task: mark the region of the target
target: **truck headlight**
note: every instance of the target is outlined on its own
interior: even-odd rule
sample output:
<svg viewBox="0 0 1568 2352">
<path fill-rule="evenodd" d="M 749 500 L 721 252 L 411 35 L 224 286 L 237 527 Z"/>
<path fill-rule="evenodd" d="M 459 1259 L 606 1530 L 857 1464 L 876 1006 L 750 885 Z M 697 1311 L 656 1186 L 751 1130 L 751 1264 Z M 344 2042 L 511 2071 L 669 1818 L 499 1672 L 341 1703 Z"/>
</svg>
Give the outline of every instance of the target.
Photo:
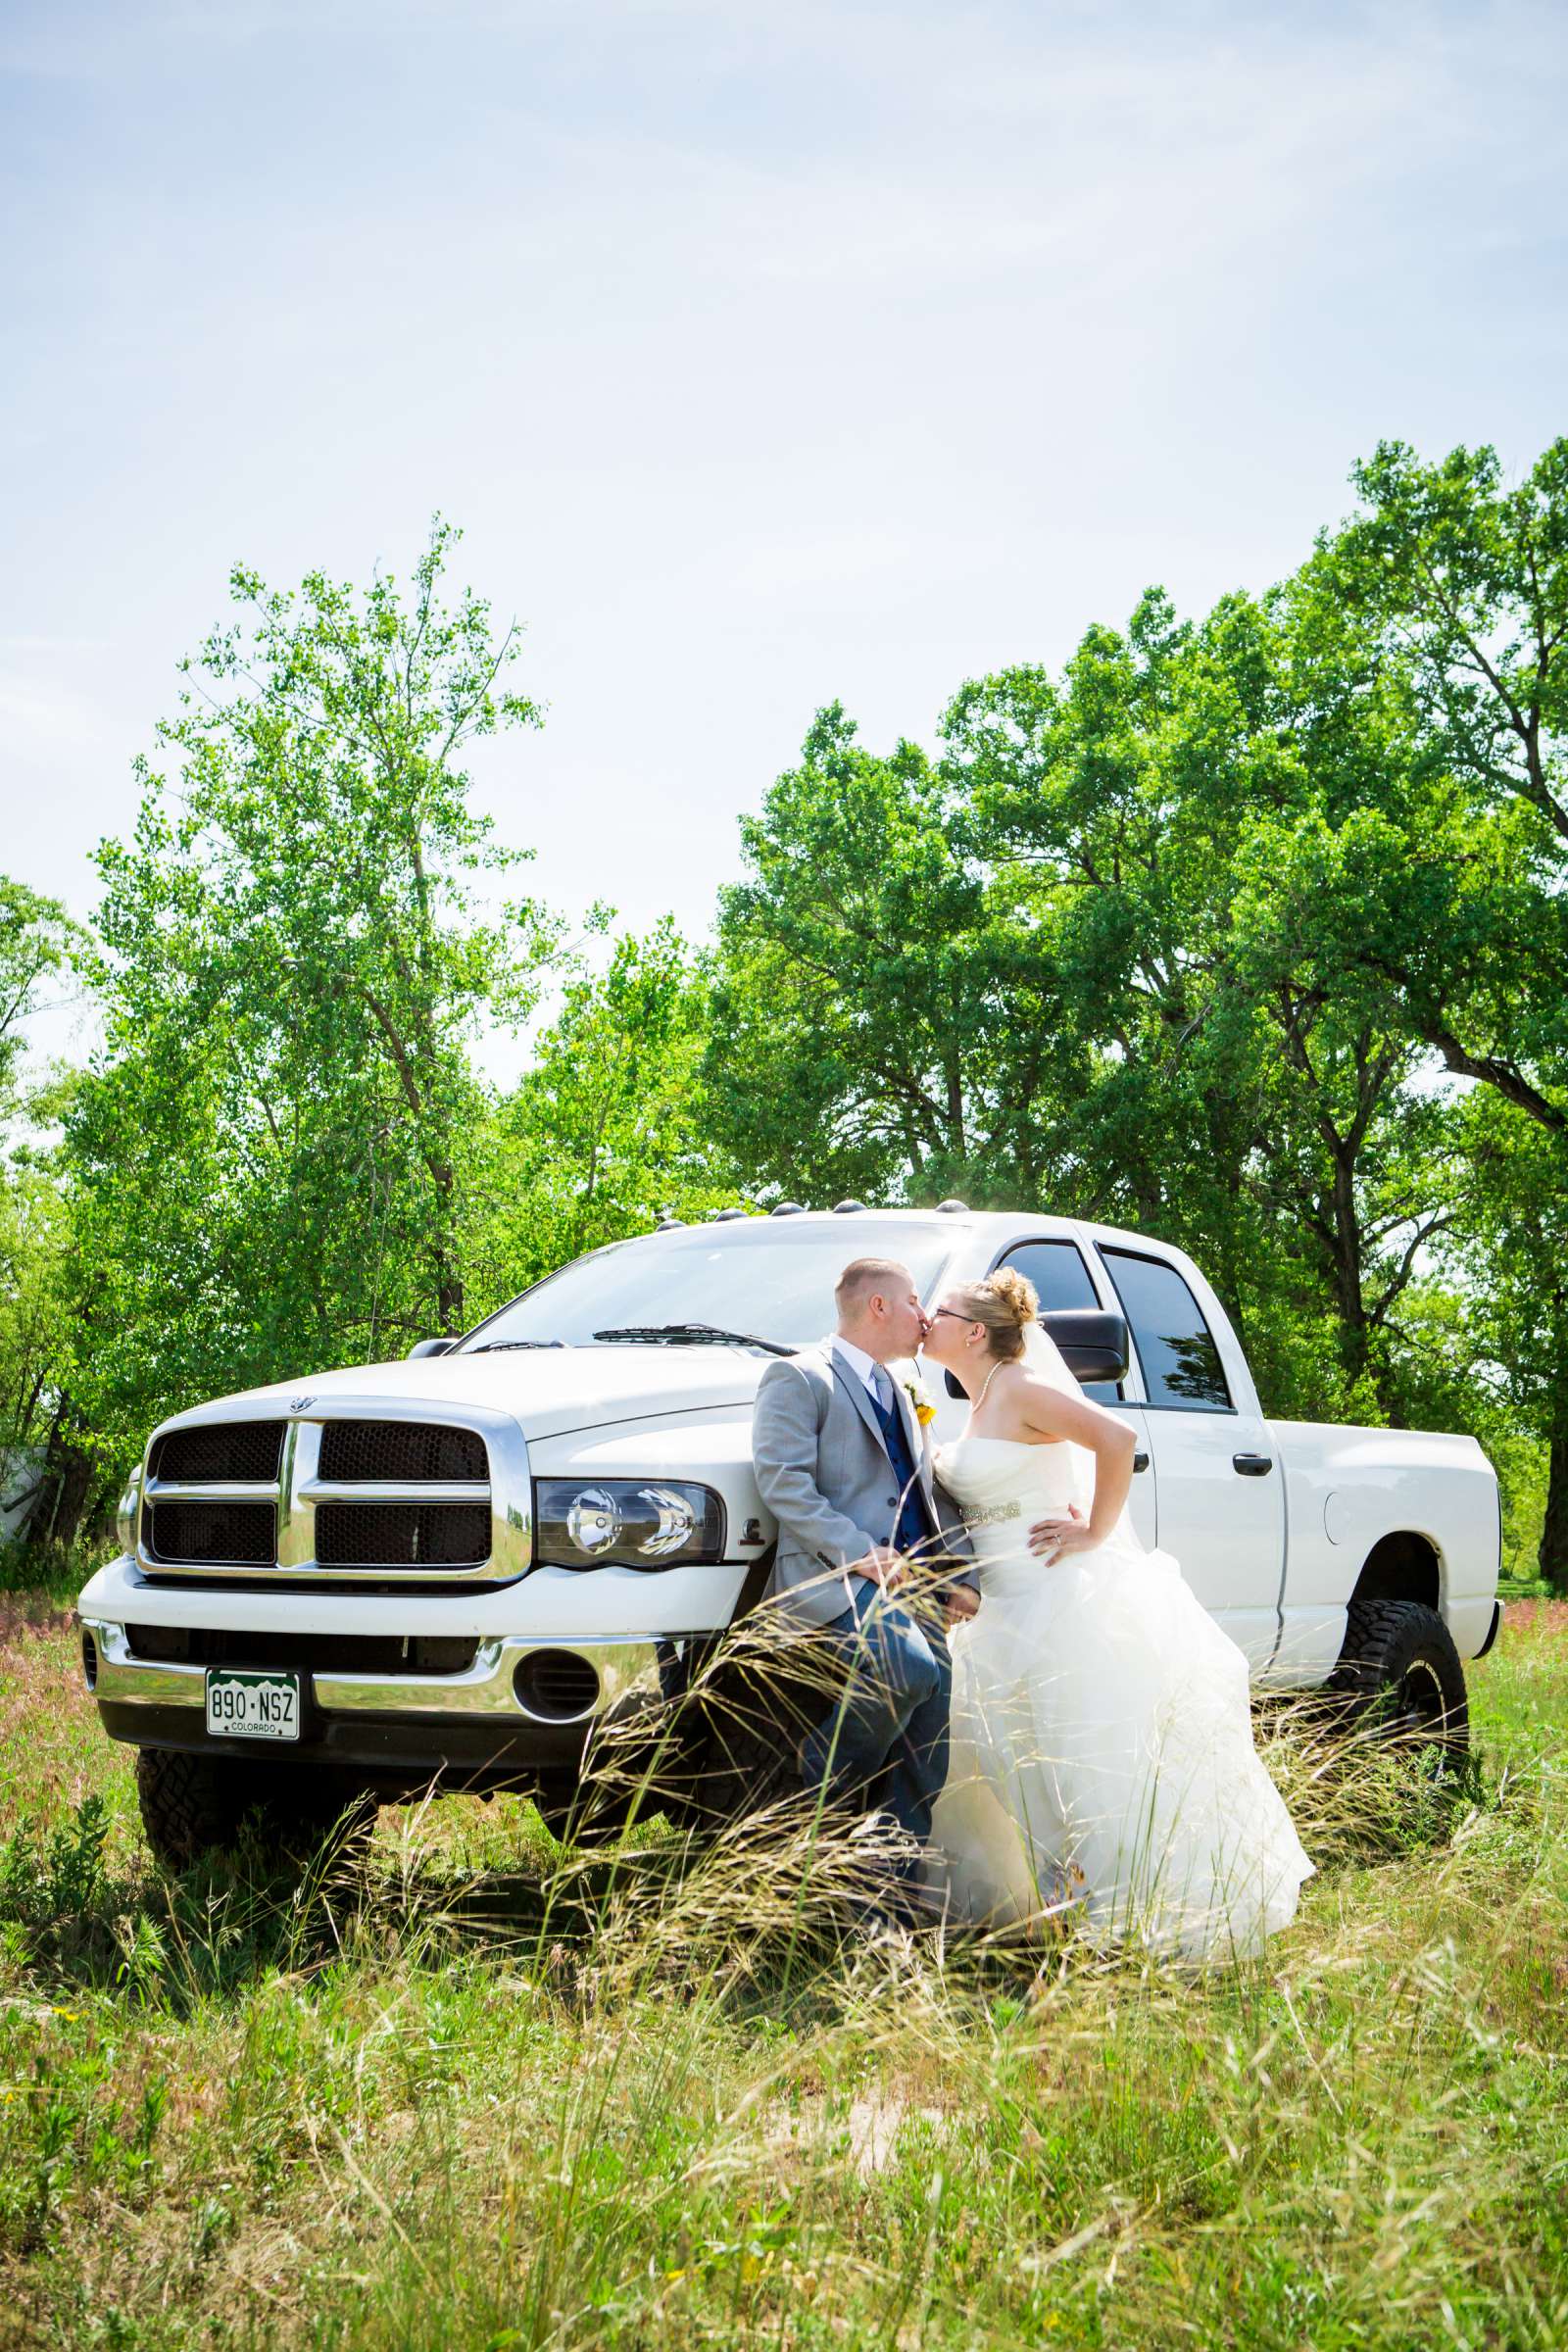
<svg viewBox="0 0 1568 2352">
<path fill-rule="evenodd" d="M 117 1529 L 122 1552 L 134 1555 L 137 1545 L 139 1508 L 141 1495 L 142 1470 L 139 1464 L 132 1470 L 117 1506 Z"/>
<path fill-rule="evenodd" d="M 720 1497 L 709 1488 L 687 1482 L 546 1479 L 535 1482 L 536 1557 L 542 1562 L 581 1568 L 610 1563 L 650 1569 L 721 1559 L 724 1545 L 724 1512 Z"/>
</svg>

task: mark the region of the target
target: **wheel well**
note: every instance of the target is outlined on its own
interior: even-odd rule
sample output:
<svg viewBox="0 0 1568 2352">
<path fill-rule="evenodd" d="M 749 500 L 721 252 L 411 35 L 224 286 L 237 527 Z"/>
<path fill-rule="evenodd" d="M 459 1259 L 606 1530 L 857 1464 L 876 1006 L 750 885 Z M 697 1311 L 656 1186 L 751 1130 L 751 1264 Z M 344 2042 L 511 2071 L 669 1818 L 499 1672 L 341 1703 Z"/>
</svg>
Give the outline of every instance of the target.
<svg viewBox="0 0 1568 2352">
<path fill-rule="evenodd" d="M 1441 1584 L 1438 1552 L 1428 1540 L 1409 1531 L 1385 1536 L 1376 1544 L 1361 1568 L 1351 1598 L 1355 1600 L 1404 1600 L 1420 1602 L 1437 1611 L 1440 1605 Z"/>
</svg>

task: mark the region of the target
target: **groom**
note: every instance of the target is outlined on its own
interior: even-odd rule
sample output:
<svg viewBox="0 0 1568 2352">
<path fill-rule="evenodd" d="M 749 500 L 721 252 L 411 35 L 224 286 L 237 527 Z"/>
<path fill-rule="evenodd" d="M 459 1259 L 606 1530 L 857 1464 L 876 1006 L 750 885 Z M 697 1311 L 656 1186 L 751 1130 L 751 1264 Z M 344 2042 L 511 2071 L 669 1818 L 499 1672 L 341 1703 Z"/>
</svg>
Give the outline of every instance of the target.
<svg viewBox="0 0 1568 2352">
<path fill-rule="evenodd" d="M 922 1844 L 930 1834 L 932 1804 L 946 1778 L 952 1671 L 947 1643 L 929 1604 L 915 1614 L 910 1562 L 940 1553 L 968 1557 L 971 1548 L 956 1507 L 933 1480 L 929 1449 L 910 1396 L 887 1366 L 913 1356 L 927 1330 L 913 1277 L 898 1261 L 866 1256 L 847 1265 L 836 1288 L 838 1326 L 831 1340 L 767 1365 L 756 1397 L 752 1452 L 759 1488 L 780 1530 L 767 1598 L 786 1631 L 823 1642 L 844 1678 L 842 1696 L 800 1744 L 798 1763 L 806 1788 L 836 1795 L 862 1787 L 891 1764 L 885 1806 L 907 1838 Z M 973 1570 L 959 1570 L 934 1587 L 929 1574 L 916 1580 L 953 1616 L 972 1614 L 978 1603 Z"/>
</svg>

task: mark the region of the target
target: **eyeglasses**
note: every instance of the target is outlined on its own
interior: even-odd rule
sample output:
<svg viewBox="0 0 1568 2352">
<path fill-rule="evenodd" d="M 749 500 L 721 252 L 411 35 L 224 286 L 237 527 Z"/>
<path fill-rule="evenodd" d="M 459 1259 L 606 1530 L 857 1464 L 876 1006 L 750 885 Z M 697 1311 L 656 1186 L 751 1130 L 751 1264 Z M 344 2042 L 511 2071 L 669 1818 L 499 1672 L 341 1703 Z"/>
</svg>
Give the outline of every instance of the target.
<svg viewBox="0 0 1568 2352">
<path fill-rule="evenodd" d="M 968 1323 L 974 1319 L 963 1315 L 957 1310 L 949 1309 L 944 1306 L 933 1310 L 929 1319 L 933 1321 L 941 1317 L 946 1316 Z"/>
</svg>

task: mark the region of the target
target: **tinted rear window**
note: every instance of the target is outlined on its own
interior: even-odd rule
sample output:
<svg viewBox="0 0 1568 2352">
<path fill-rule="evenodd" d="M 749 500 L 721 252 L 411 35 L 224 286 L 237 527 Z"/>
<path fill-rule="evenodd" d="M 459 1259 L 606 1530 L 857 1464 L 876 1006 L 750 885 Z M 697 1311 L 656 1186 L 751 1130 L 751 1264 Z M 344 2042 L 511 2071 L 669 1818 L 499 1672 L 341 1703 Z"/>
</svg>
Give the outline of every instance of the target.
<svg viewBox="0 0 1568 2352">
<path fill-rule="evenodd" d="M 1181 1274 L 1167 1262 L 1105 1247 L 1101 1252 L 1125 1310 L 1143 1369 L 1151 1406 L 1204 1411 L 1234 1410 L 1216 1345 L 1195 1298 Z"/>
</svg>

